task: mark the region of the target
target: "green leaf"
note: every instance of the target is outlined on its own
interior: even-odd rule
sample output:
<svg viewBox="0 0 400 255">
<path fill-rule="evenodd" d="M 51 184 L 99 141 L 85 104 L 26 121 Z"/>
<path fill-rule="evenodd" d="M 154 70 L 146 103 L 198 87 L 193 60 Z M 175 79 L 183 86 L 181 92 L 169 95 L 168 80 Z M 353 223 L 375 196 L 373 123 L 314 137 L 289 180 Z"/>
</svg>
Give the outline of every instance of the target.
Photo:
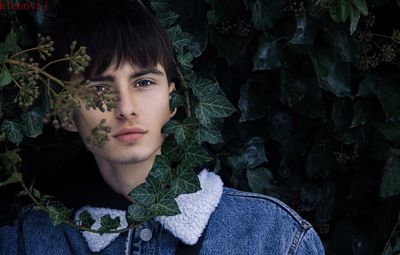
<svg viewBox="0 0 400 255">
<path fill-rule="evenodd" d="M 220 23 L 237 15 L 240 10 L 241 12 L 242 5 L 241 0 L 229 0 L 229 4 L 225 1 L 217 0 L 209 0 L 209 5 L 210 3 L 212 7 L 211 9 L 207 14 L 207 18 L 209 23 L 211 24 L 215 24 Z"/>
<path fill-rule="evenodd" d="M 194 95 L 199 98 L 206 97 L 212 95 L 213 95 L 219 92 L 219 87 L 217 82 L 210 80 L 200 76 L 196 76 L 192 78 L 188 84 L 189 87 L 191 87 Z"/>
<path fill-rule="evenodd" d="M 212 159 L 204 149 L 197 143 L 196 139 L 195 139 L 188 140 L 190 141 L 185 140 L 182 150 L 183 151 L 182 160 L 182 164 L 189 164 L 193 167 L 201 166 Z"/>
<path fill-rule="evenodd" d="M 149 210 L 151 211 L 153 215 L 160 216 L 173 216 L 180 213 L 180 211 L 175 199 L 171 198 L 163 198 L 158 201 L 150 206 Z"/>
<path fill-rule="evenodd" d="M 192 68 L 193 67 L 191 63 L 191 62 L 194 58 L 193 54 L 190 52 L 184 52 L 186 53 L 181 53 L 177 55 L 177 59 L 179 63 L 183 69 L 188 70 Z"/>
<path fill-rule="evenodd" d="M 321 91 L 318 86 L 317 82 L 313 79 L 306 79 L 298 79 L 298 82 L 302 83 L 306 90 L 303 98 L 300 102 L 295 104 L 293 108 L 297 111 L 308 116 L 310 118 L 325 118 L 325 108 L 323 99 L 321 93 Z"/>
<path fill-rule="evenodd" d="M 196 192 L 201 189 L 200 184 L 198 177 L 192 169 L 191 165 L 179 164 L 176 170 L 176 175 L 172 181 L 171 184 L 171 192 L 173 192 L 174 196 L 175 196 L 179 194 L 185 194 L 192 193 Z"/>
<path fill-rule="evenodd" d="M 7 178 L 8 179 L 2 182 L 0 182 L 0 188 L 7 185 L 20 182 L 22 181 L 22 177 L 21 173 L 16 173 L 14 172 L 11 176 Z"/>
<path fill-rule="evenodd" d="M 277 19 L 280 17 L 282 9 L 286 2 L 285 0 L 280 1 L 270 0 L 245 0 L 244 2 L 248 8 L 250 8 L 252 16 L 252 22 L 255 28 L 255 29 L 264 31 L 272 27 Z"/>
<path fill-rule="evenodd" d="M 265 188 L 266 189 L 272 189 L 274 185 L 273 186 L 274 179 L 269 169 L 265 168 L 261 167 L 263 168 L 247 169 L 246 174 L 248 182 L 248 184 L 252 190 L 253 192 L 260 193 L 264 193 Z"/>
<path fill-rule="evenodd" d="M 179 15 L 171 11 L 161 11 L 157 12 L 157 15 L 161 24 L 164 28 L 167 28 L 173 25 L 177 20 L 179 16 Z"/>
<path fill-rule="evenodd" d="M 350 28 L 349 27 L 350 33 L 351 34 L 353 34 L 357 28 L 357 25 L 359 21 L 360 17 L 360 13 L 357 9 L 353 9 L 351 17 Z"/>
<path fill-rule="evenodd" d="M 0 63 L 1 63 L 7 58 L 9 53 L 11 52 L 12 53 L 17 51 L 21 49 L 20 48 L 17 43 L 18 38 L 17 37 L 17 33 L 12 30 L 9 33 L 3 43 L 0 43 Z"/>
<path fill-rule="evenodd" d="M 317 50 L 312 60 L 316 71 L 319 82 L 320 87 L 335 94 L 337 97 L 341 97 L 350 96 L 350 75 L 349 66 L 346 64 L 336 60 L 332 55 L 325 50 Z"/>
<path fill-rule="evenodd" d="M 351 0 L 352 4 L 356 7 L 359 12 L 361 12 L 361 14 L 365 16 L 368 15 L 368 9 L 367 4 L 365 0 Z M 354 9 L 353 10 L 354 12 Z"/>
<path fill-rule="evenodd" d="M 400 121 L 394 121 L 396 122 L 391 122 L 383 123 L 379 124 L 378 127 L 379 131 L 389 140 L 396 143 L 400 142 Z"/>
<path fill-rule="evenodd" d="M 196 138 L 199 144 L 204 143 L 202 142 L 207 142 L 211 144 L 223 143 L 223 138 L 220 131 L 217 127 L 213 126 L 207 126 L 209 127 L 201 126 L 196 130 Z"/>
<path fill-rule="evenodd" d="M 265 84 L 251 83 L 251 81 L 247 81 L 245 84 L 240 87 L 240 96 L 239 100 L 238 105 L 240 112 L 240 117 L 239 122 L 243 122 L 260 119 L 267 114 L 268 106 L 263 99 L 261 101 L 261 95 L 265 95 L 265 88 L 266 88 Z"/>
<path fill-rule="evenodd" d="M 194 118 L 186 118 L 186 119 L 181 122 L 181 123 L 176 120 L 171 120 L 165 125 L 163 129 L 165 134 L 174 134 L 176 140 L 178 144 L 182 144 L 184 140 L 186 140 L 190 138 L 193 134 L 194 130 L 198 127 L 198 123 L 196 119 Z"/>
<path fill-rule="evenodd" d="M 262 138 L 258 137 L 253 137 L 245 145 L 246 149 L 245 153 L 242 155 L 246 161 L 247 163 L 247 167 L 250 168 L 254 168 L 261 164 L 265 162 L 268 162 L 268 158 L 267 160 L 266 155 L 264 147 L 264 141 Z"/>
<path fill-rule="evenodd" d="M 64 222 L 71 214 L 73 210 L 72 209 L 68 209 L 64 207 L 59 208 L 57 207 L 51 206 L 47 206 L 47 208 L 49 211 L 49 216 L 54 226 L 58 225 Z"/>
<path fill-rule="evenodd" d="M 88 228 L 91 228 L 95 221 L 87 210 L 84 210 L 81 214 L 80 212 L 79 219 L 81 223 L 81 226 Z"/>
<path fill-rule="evenodd" d="M 0 71 L 0 89 L 5 86 L 11 83 L 12 81 L 12 77 L 10 73 L 5 68 Z"/>
<path fill-rule="evenodd" d="M 331 45 L 335 50 L 336 52 L 344 62 L 352 62 L 356 60 L 358 54 L 357 47 L 352 38 L 344 27 L 338 25 L 330 22 L 324 24 L 324 35 L 325 41 Z M 328 58 L 334 59 L 333 55 L 330 53 L 328 54 L 323 54 Z M 319 53 L 323 53 L 323 51 Z"/>
<path fill-rule="evenodd" d="M 179 161 L 181 153 L 181 149 L 180 147 L 174 139 L 167 138 L 169 139 L 165 140 L 161 149 L 162 149 L 162 155 L 165 155 L 171 162 L 175 162 Z"/>
<path fill-rule="evenodd" d="M 138 222 L 146 221 L 152 218 L 152 216 L 146 208 L 137 204 L 132 204 L 128 207 L 127 212 L 127 218 L 129 221 Z"/>
<path fill-rule="evenodd" d="M 363 100 L 360 100 L 355 102 L 353 106 L 354 110 L 354 114 L 353 119 L 352 119 L 350 128 L 352 128 L 360 126 L 367 124 L 370 120 L 372 116 L 372 105 L 367 102 Z"/>
<path fill-rule="evenodd" d="M 168 1 L 162 0 L 150 0 L 150 4 L 152 9 L 156 12 L 158 13 L 156 14 L 164 13 L 166 12 L 169 6 L 169 5 Z"/>
<path fill-rule="evenodd" d="M 400 120 L 400 86 L 398 86 L 398 81 L 394 80 L 385 79 L 380 82 L 377 94 L 379 100 L 385 113 L 386 117 L 386 121 L 393 121 Z"/>
<path fill-rule="evenodd" d="M 171 163 L 167 156 L 161 155 L 157 155 L 152 168 L 150 172 L 149 171 L 149 176 L 160 181 L 161 182 L 168 182 L 171 177 Z"/>
<path fill-rule="evenodd" d="M 12 142 L 18 146 L 22 141 L 24 136 L 23 133 L 23 127 L 20 123 L 13 121 L 9 120 L 5 120 L 2 124 L 0 128 L 2 132 L 6 133 L 8 140 Z"/>
<path fill-rule="evenodd" d="M 41 115 L 37 112 L 35 111 L 31 111 L 29 112 L 24 112 L 21 116 L 21 118 L 24 124 L 25 124 L 24 129 L 25 135 L 29 137 L 34 138 L 43 133 L 43 124 Z"/>
<path fill-rule="evenodd" d="M 139 204 L 141 206 L 145 206 L 143 207 L 149 206 L 154 203 L 156 199 L 156 195 L 158 191 L 159 187 L 155 185 L 152 181 L 152 178 L 147 177 L 145 182 L 139 185 L 132 190 L 128 195 L 129 197 L 133 199 L 134 202 Z"/>
<path fill-rule="evenodd" d="M 312 18 L 304 14 L 305 15 L 296 15 L 296 30 L 292 37 L 290 41 L 290 43 L 298 45 L 309 45 L 313 43 L 315 39 L 317 30 L 316 27 L 315 23 Z"/>
<path fill-rule="evenodd" d="M 366 75 L 359 85 L 359 89 L 357 94 L 355 95 L 358 97 L 370 97 L 375 96 L 377 95 L 378 87 L 378 81 L 376 77 L 372 75 L 368 74 L 369 75 Z"/>
<path fill-rule="evenodd" d="M 181 106 L 184 107 L 185 105 L 185 98 L 181 95 L 173 92 L 173 93 L 170 94 L 171 97 L 170 102 L 170 109 L 174 109 Z"/>
<path fill-rule="evenodd" d="M 120 217 L 118 216 L 114 218 L 113 218 L 108 214 L 106 215 L 101 217 L 101 226 L 98 230 L 100 234 L 102 234 L 112 230 L 116 230 L 120 225 Z"/>
<path fill-rule="evenodd" d="M 235 34 L 230 33 L 228 34 L 223 34 L 219 33 L 214 29 L 210 29 L 209 38 L 210 43 L 216 47 L 218 51 L 218 55 L 226 59 L 229 65 L 233 63 L 240 54 L 245 50 L 247 45 L 250 41 L 251 37 L 249 36 L 245 37 L 241 37 Z"/>
<path fill-rule="evenodd" d="M 274 40 L 268 35 L 265 34 L 260 38 L 257 52 L 253 58 L 253 71 L 266 70 L 270 70 L 279 69 L 282 65 L 283 59 L 281 50 L 278 44 L 278 40 Z"/>
<path fill-rule="evenodd" d="M 17 164 L 21 162 L 22 162 L 22 160 L 19 154 L 20 150 L 21 149 L 15 149 L 13 150 L 7 150 L 6 152 L 2 153 L 0 153 L 0 158 L 2 163 L 6 170 L 6 171 L 11 173 L 14 169 L 13 168 L 13 164 L 14 166 Z"/>
<path fill-rule="evenodd" d="M 190 44 L 191 40 L 192 39 L 190 34 L 186 32 L 183 32 L 180 26 L 178 25 L 176 25 L 171 28 L 167 30 L 168 33 L 173 46 L 173 47 L 177 53 L 183 53 L 183 49 Z"/>
<path fill-rule="evenodd" d="M 301 78 L 292 77 L 292 75 L 288 72 L 282 71 L 281 74 L 281 89 L 282 93 L 285 97 L 290 107 L 292 107 L 304 99 L 306 92 L 306 86 L 302 80 Z"/>
<path fill-rule="evenodd" d="M 235 110 L 235 109 L 228 99 L 223 96 L 219 95 L 210 95 L 209 97 L 201 98 L 199 102 L 195 108 L 195 114 L 200 123 L 206 126 L 211 125 L 211 118 L 222 118 L 230 116 Z"/>
<path fill-rule="evenodd" d="M 400 151 L 398 150 L 392 149 L 390 151 L 384 167 L 384 173 L 381 181 L 380 188 L 380 195 L 384 198 L 396 195 L 400 193 Z"/>
</svg>

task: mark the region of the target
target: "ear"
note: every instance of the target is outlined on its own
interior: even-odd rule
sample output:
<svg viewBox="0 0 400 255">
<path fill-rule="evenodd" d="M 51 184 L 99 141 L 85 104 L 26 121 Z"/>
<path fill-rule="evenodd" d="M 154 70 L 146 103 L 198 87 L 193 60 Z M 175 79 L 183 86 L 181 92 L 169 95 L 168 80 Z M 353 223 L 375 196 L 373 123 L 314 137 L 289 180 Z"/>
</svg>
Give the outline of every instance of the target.
<svg viewBox="0 0 400 255">
<path fill-rule="evenodd" d="M 78 129 L 74 120 L 71 120 L 66 123 L 62 123 L 62 127 L 66 130 L 70 132 L 78 132 Z"/>
<path fill-rule="evenodd" d="M 175 83 L 173 82 L 172 81 L 169 85 L 169 93 L 172 93 L 175 89 L 176 91 Z M 177 113 L 177 108 L 176 108 L 171 112 L 170 117 L 171 119 L 174 115 L 175 117 L 176 111 Z M 171 96 L 170 94 L 170 98 L 171 100 Z"/>
</svg>

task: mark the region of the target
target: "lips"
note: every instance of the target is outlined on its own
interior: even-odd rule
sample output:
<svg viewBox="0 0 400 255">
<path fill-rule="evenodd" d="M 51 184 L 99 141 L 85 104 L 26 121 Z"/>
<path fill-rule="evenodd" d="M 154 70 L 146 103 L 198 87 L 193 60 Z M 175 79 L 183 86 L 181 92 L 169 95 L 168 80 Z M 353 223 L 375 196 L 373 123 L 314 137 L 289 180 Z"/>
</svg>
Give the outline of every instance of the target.
<svg viewBox="0 0 400 255">
<path fill-rule="evenodd" d="M 122 128 L 114 135 L 112 136 L 114 137 L 118 140 L 125 143 L 132 143 L 137 141 L 145 135 L 148 131 L 145 129 L 138 127 L 134 127 L 132 128 Z"/>
</svg>

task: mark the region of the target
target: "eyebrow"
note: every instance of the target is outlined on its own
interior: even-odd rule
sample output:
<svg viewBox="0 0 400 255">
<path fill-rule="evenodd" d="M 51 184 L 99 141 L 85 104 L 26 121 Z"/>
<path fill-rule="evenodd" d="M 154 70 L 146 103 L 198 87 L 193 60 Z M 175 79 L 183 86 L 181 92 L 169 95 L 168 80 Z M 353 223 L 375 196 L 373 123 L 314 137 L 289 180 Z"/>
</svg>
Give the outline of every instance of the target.
<svg viewBox="0 0 400 255">
<path fill-rule="evenodd" d="M 145 69 L 140 69 L 139 71 L 131 73 L 129 76 L 129 79 L 135 79 L 148 74 L 152 74 L 160 76 L 164 75 L 165 74 L 161 71 L 155 68 L 143 68 Z M 89 81 L 93 82 L 102 81 L 106 81 L 113 82 L 114 80 L 114 76 L 110 75 L 99 75 L 101 76 L 91 77 L 90 76 Z"/>
</svg>

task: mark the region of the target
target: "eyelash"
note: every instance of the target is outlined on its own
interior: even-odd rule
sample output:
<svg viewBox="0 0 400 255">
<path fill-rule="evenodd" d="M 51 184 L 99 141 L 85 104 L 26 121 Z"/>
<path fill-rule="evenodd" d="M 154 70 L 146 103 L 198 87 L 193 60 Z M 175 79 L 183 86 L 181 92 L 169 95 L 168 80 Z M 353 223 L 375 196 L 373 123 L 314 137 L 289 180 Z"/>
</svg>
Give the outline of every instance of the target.
<svg viewBox="0 0 400 255">
<path fill-rule="evenodd" d="M 148 87 L 155 84 L 155 82 L 148 80 L 138 80 L 140 81 L 136 82 L 135 87 L 138 88 L 143 88 Z M 106 88 L 107 84 L 97 84 L 92 86 L 96 93 L 102 93 Z M 146 82 L 146 85 L 138 85 L 143 82 Z M 98 91 L 98 88 L 102 88 L 102 90 L 100 91 Z"/>
<path fill-rule="evenodd" d="M 140 80 L 136 82 L 135 87 L 148 87 L 155 84 L 156 83 L 150 80 Z M 141 86 L 138 84 L 142 82 L 146 82 L 147 84 L 148 85 L 143 85 Z M 139 86 L 136 86 L 137 85 Z"/>
</svg>

